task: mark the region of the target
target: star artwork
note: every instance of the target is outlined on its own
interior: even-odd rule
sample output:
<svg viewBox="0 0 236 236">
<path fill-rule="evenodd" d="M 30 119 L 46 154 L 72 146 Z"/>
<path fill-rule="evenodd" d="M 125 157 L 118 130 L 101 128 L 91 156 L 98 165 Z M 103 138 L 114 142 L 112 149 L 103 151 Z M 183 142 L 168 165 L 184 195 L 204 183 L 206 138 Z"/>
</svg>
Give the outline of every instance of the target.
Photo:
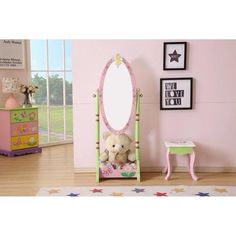
<svg viewBox="0 0 236 236">
<path fill-rule="evenodd" d="M 158 197 L 167 196 L 167 193 L 163 192 L 157 192 L 152 195 L 154 195 Z"/>
<path fill-rule="evenodd" d="M 74 197 L 78 197 L 79 195 L 79 193 L 71 193 L 66 196 Z"/>
<path fill-rule="evenodd" d="M 90 190 L 91 192 L 96 193 L 102 193 L 102 189 L 95 189 L 97 188 Z"/>
<path fill-rule="evenodd" d="M 145 191 L 145 189 L 136 188 L 131 191 L 138 193 L 141 193 Z"/>
<path fill-rule="evenodd" d="M 179 58 L 181 55 L 180 53 L 179 55 L 175 49 L 174 52 L 167 55 L 171 56 L 170 57 L 170 62 L 176 61 L 174 62 L 179 62 Z"/>
</svg>

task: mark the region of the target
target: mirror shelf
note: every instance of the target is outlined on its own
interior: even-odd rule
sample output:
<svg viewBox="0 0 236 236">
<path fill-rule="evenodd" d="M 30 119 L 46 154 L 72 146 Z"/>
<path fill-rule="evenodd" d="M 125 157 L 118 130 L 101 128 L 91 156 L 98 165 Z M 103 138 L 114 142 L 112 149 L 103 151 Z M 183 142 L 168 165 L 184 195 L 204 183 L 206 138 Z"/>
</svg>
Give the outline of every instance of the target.
<svg viewBox="0 0 236 236">
<path fill-rule="evenodd" d="M 104 69 L 101 76 L 99 88 L 100 98 L 100 103 L 101 113 L 104 122 L 109 131 L 113 133 L 118 134 L 124 133 L 129 126 L 135 111 L 136 101 L 136 86 L 134 74 L 129 63 L 123 58 L 119 54 L 117 56 L 109 60 Z"/>
</svg>

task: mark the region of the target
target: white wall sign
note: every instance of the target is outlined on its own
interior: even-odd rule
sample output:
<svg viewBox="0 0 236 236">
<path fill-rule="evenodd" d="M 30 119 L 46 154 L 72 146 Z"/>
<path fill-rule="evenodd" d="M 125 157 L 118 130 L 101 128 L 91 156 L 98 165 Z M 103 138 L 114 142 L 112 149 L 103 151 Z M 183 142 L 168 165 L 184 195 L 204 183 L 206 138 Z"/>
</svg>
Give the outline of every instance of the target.
<svg viewBox="0 0 236 236">
<path fill-rule="evenodd" d="M 0 69 L 24 69 L 24 40 L 14 40 L 7 39 L 3 40 L 0 40 Z"/>
</svg>

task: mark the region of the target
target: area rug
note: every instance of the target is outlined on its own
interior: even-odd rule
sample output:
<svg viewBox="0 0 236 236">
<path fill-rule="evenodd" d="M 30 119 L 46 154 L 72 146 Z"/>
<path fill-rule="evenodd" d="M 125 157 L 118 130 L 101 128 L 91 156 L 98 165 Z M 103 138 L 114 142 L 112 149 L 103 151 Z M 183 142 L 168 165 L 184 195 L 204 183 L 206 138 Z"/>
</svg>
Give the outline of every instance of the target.
<svg viewBox="0 0 236 236">
<path fill-rule="evenodd" d="M 221 196 L 236 196 L 236 186 L 191 186 L 180 185 L 176 186 L 111 186 L 73 187 L 52 187 L 48 188 L 48 187 L 41 188 L 37 194 L 37 196 L 62 196 L 75 197 L 90 196 L 94 197 L 105 196 L 129 196 L 142 197 L 146 196 L 159 197 L 184 196 L 206 197 Z"/>
</svg>

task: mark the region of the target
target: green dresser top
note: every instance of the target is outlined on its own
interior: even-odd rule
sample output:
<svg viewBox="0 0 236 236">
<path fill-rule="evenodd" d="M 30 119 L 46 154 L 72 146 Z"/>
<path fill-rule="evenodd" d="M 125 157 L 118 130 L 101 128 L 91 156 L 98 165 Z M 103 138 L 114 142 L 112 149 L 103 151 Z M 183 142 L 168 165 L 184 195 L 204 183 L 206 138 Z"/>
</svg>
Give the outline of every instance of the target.
<svg viewBox="0 0 236 236">
<path fill-rule="evenodd" d="M 1 108 L 0 109 L 0 110 L 9 111 L 13 111 L 22 110 L 26 110 L 35 109 L 39 107 L 34 106 L 32 107 L 26 107 L 28 108 L 18 107 L 13 109 Z"/>
</svg>

